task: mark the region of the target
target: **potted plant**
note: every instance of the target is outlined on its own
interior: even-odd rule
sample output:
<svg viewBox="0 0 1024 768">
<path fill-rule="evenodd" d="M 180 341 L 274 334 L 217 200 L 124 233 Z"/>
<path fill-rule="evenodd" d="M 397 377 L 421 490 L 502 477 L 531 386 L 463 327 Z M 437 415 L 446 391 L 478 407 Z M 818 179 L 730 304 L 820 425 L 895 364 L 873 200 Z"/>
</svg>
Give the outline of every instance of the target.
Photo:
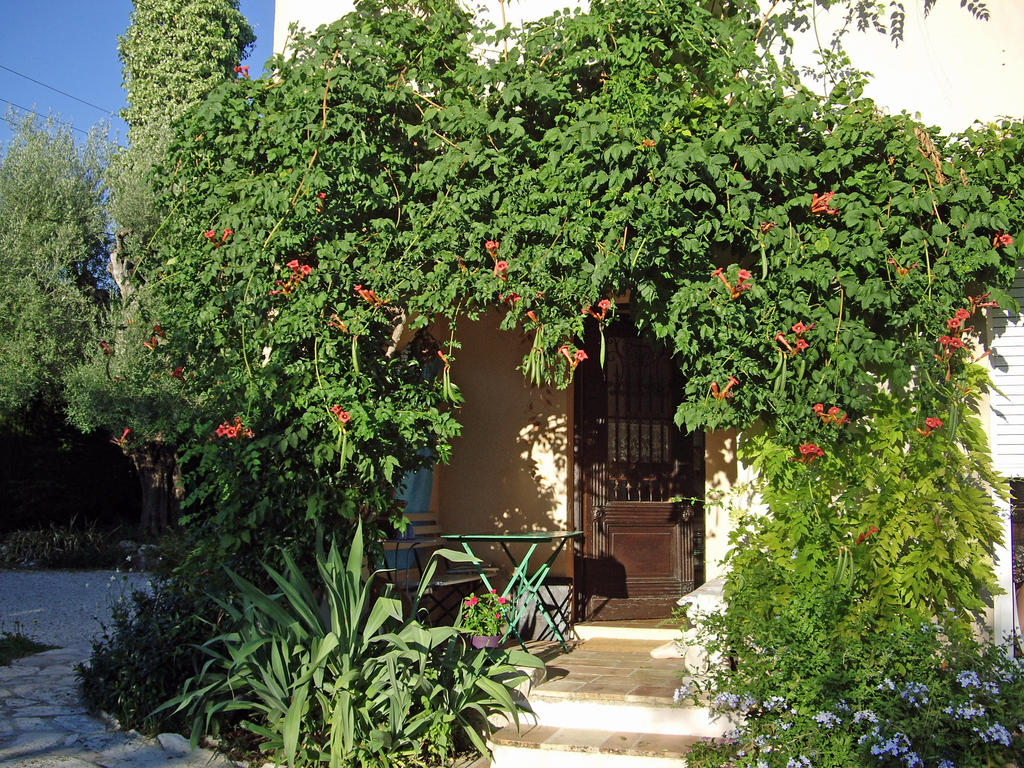
<svg viewBox="0 0 1024 768">
<path fill-rule="evenodd" d="M 461 607 L 459 625 L 465 632 L 471 635 L 471 644 L 473 648 L 497 647 L 504 635 L 507 622 L 507 606 L 510 600 L 499 595 L 493 589 L 488 593 L 478 595 L 472 594 L 465 598 Z"/>
</svg>

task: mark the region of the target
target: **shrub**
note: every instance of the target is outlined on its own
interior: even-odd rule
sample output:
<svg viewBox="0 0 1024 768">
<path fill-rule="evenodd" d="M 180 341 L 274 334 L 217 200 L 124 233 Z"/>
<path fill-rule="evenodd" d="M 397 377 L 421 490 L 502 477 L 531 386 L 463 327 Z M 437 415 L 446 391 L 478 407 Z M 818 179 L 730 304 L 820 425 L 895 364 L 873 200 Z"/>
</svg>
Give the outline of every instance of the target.
<svg viewBox="0 0 1024 768">
<path fill-rule="evenodd" d="M 13 660 L 54 648 L 55 647 L 40 643 L 24 634 L 19 623 L 15 622 L 14 629 L 10 631 L 4 630 L 0 623 L 0 667 L 9 665 Z"/>
<path fill-rule="evenodd" d="M 890 617 L 882 631 L 850 629 L 849 619 L 858 606 L 826 577 L 795 591 L 793 599 L 757 619 L 740 618 L 740 606 L 731 604 L 724 613 L 699 618 L 703 641 L 713 653 L 725 654 L 733 663 L 708 669 L 698 675 L 696 697 L 738 725 L 724 740 L 699 744 L 689 759 L 694 768 L 725 765 L 758 768 L 893 766 L 940 768 L 1005 765 L 1022 754 L 1024 739 L 1024 665 L 997 645 L 981 644 L 957 623 L 921 621 L 908 616 Z M 764 597 L 763 584 L 748 576 L 743 591 Z"/>
<path fill-rule="evenodd" d="M 34 565 L 61 568 L 114 568 L 124 565 L 124 552 L 117 546 L 118 529 L 107 531 L 99 530 L 95 521 L 80 525 L 75 517 L 65 523 L 50 522 L 47 527 L 12 531 L 5 535 L 0 542 L 0 565 L 9 566 Z"/>
<path fill-rule="evenodd" d="M 343 559 L 336 546 L 317 556 L 318 582 L 309 582 L 293 559 L 285 554 L 283 570 L 264 566 L 277 591 L 268 593 L 231 571 L 238 599 L 218 601 L 236 629 L 213 638 L 201 647 L 207 658 L 201 671 L 187 682 L 183 693 L 167 702 L 161 710 L 189 713 L 194 741 L 204 732 L 217 731 L 224 713 L 243 713 L 242 726 L 266 739 L 260 748 L 291 765 L 371 765 L 422 764 L 422 760 L 443 761 L 451 756 L 460 736 L 484 753 L 486 748 L 478 730 L 487 727 L 487 715 L 501 710 L 516 717 L 519 710 L 510 689 L 525 678 L 512 664 L 541 665 L 538 659 L 518 651 L 488 653 L 467 649 L 458 628 L 425 626 L 414 619 L 404 619 L 401 601 L 388 587 L 374 599 L 370 582 L 362 578 L 363 551 L 362 530 L 358 526 L 347 558 Z M 436 562 L 435 554 L 425 570 L 422 584 L 428 584 Z M 443 549 L 439 554 L 459 561 L 467 556 Z M 417 595 L 410 615 L 415 616 L 421 594 Z"/>
<path fill-rule="evenodd" d="M 153 713 L 160 703 L 179 693 L 185 680 L 200 671 L 203 655 L 196 647 L 217 632 L 218 608 L 208 597 L 183 587 L 181 581 L 163 579 L 154 583 L 152 592 L 136 590 L 114 608 L 111 623 L 93 643 L 90 662 L 77 668 L 86 700 L 93 706 L 116 717 L 122 726 L 148 733 L 185 730 L 188 726 L 182 716 L 168 711 Z M 213 630 L 210 621 L 200 617 L 213 617 Z"/>
</svg>

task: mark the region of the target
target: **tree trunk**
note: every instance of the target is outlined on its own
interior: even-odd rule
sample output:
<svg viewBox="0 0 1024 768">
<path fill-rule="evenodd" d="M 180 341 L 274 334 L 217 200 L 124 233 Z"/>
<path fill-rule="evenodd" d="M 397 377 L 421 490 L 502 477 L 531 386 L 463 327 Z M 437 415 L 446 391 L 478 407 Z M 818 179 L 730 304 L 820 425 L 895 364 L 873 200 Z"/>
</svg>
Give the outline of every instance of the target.
<svg viewBox="0 0 1024 768">
<path fill-rule="evenodd" d="M 178 466 L 174 447 L 158 442 L 149 442 L 127 453 L 139 476 L 141 491 L 141 506 L 140 529 L 145 532 L 156 535 L 165 531 L 176 522 L 180 498 L 180 487 L 178 483 Z"/>
</svg>

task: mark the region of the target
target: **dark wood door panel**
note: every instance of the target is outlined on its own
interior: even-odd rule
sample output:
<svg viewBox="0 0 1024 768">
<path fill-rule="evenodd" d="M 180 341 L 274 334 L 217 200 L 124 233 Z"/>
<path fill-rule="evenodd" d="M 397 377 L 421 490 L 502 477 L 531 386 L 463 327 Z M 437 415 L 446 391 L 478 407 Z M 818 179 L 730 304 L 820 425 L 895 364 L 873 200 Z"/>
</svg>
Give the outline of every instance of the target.
<svg viewBox="0 0 1024 768">
<path fill-rule="evenodd" d="M 682 375 L 668 356 L 638 335 L 628 321 L 619 321 L 605 329 L 607 356 L 605 367 L 598 365 L 600 338 L 593 326 L 585 342 L 589 357 L 577 371 L 574 440 L 575 462 L 575 521 L 586 533 L 575 568 L 578 614 L 583 620 L 668 617 L 677 598 L 693 589 L 701 575 L 693 552 L 702 550 L 703 516 L 697 512 L 703 492 L 703 435 L 682 433 L 674 424 L 675 407 L 683 389 Z"/>
</svg>

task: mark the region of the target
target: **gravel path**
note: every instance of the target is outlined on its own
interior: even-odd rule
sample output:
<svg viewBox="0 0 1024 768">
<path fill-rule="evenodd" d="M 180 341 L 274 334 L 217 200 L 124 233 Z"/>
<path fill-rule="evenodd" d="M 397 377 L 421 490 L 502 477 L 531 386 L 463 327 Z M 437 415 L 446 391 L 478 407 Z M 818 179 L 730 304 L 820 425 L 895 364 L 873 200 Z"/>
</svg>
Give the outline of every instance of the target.
<svg viewBox="0 0 1024 768">
<path fill-rule="evenodd" d="M 19 631 L 40 642 L 60 647 L 89 648 L 90 640 L 101 631 L 101 624 L 110 622 L 112 604 L 122 596 L 127 595 L 135 588 L 146 588 L 150 577 L 145 574 L 104 571 L 0 570 L 0 631 Z"/>
</svg>

